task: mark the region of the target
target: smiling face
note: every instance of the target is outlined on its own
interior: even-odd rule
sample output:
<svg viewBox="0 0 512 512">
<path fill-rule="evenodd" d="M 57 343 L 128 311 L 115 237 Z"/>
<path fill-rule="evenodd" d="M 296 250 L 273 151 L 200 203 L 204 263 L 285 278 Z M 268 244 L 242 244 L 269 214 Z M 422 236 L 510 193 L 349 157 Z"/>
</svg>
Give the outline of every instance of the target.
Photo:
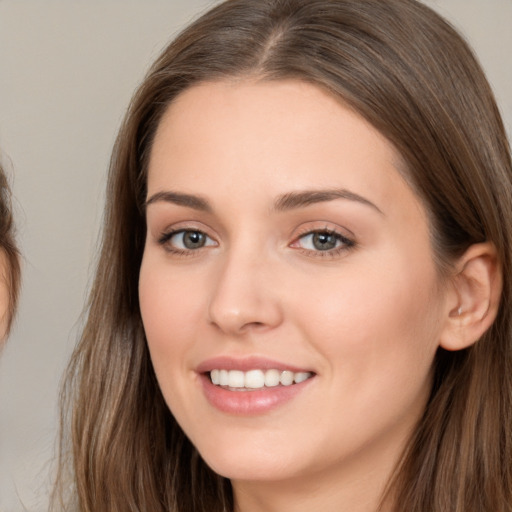
<svg viewBox="0 0 512 512">
<path fill-rule="evenodd" d="M 425 210 L 397 170 L 403 164 L 394 148 L 369 124 L 320 89 L 297 81 L 217 83 L 198 85 L 182 93 L 163 116 L 152 149 L 148 173 L 147 236 L 139 283 L 141 311 L 154 368 L 166 402 L 180 425 L 206 461 L 217 472 L 232 479 L 236 488 L 244 482 L 283 481 L 325 481 L 344 477 L 374 486 L 388 476 L 426 403 L 431 384 L 431 367 L 443 326 L 446 306 L 443 289 L 433 259 Z"/>
</svg>

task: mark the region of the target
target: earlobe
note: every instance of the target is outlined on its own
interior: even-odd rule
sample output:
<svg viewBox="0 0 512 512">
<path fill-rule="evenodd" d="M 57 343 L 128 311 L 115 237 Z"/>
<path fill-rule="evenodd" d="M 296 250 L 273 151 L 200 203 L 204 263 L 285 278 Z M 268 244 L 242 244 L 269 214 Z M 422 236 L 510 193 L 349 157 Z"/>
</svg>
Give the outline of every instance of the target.
<svg viewBox="0 0 512 512">
<path fill-rule="evenodd" d="M 473 244 L 457 262 L 452 284 L 453 288 L 448 299 L 446 325 L 441 336 L 440 345 L 444 349 L 452 351 L 460 350 L 468 347 L 475 343 L 487 331 L 494 321 L 498 311 L 502 287 L 502 273 L 496 250 L 493 244 L 489 243 Z"/>
</svg>

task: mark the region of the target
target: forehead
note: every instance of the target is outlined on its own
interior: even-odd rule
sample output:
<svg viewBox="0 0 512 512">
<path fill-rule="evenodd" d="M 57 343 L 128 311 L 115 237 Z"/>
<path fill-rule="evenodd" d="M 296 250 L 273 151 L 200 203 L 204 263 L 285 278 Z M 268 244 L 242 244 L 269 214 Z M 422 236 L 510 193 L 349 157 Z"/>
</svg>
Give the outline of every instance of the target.
<svg viewBox="0 0 512 512">
<path fill-rule="evenodd" d="M 290 81 L 264 81 L 210 82 L 191 87 L 180 94 L 165 112 L 156 133 L 149 161 L 148 194 L 167 188 L 176 188 L 182 191 L 212 194 L 230 192 L 241 196 L 245 190 L 254 192 L 262 189 L 271 194 L 282 194 L 294 190 L 332 187 L 347 188 L 370 197 L 373 202 L 382 204 L 396 199 L 397 195 L 409 197 L 412 202 L 416 201 L 410 188 L 403 179 L 399 170 L 405 167 L 399 153 L 387 139 L 367 121 L 322 89 L 304 82 Z"/>
</svg>

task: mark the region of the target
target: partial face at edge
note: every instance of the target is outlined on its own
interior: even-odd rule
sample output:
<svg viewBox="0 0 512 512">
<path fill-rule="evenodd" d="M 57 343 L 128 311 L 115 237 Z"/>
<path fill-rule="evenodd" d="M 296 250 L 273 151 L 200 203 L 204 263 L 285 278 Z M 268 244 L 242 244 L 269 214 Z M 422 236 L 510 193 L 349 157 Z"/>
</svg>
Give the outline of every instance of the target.
<svg viewBox="0 0 512 512">
<path fill-rule="evenodd" d="M 9 317 L 10 313 L 9 308 L 11 298 L 10 297 L 10 287 L 8 274 L 10 263 L 7 256 L 2 248 L 0 248 L 0 348 L 8 333 Z"/>
<path fill-rule="evenodd" d="M 431 367 L 443 326 L 444 296 L 433 259 L 425 210 L 396 169 L 400 159 L 394 148 L 370 124 L 319 89 L 297 81 L 279 82 L 208 83 L 188 89 L 170 106 L 158 129 L 151 155 L 148 179 L 147 236 L 139 284 L 141 310 L 153 365 L 167 405 L 205 460 L 215 471 L 236 481 L 292 479 L 339 474 L 370 462 L 374 471 L 389 471 L 423 410 L 431 385 Z M 306 375 L 301 384 L 270 386 L 255 391 L 235 389 L 246 370 L 260 370 L 252 376 L 257 380 L 269 370 Z M 210 380 L 210 370 L 227 370 L 231 388 L 216 386 Z"/>
</svg>

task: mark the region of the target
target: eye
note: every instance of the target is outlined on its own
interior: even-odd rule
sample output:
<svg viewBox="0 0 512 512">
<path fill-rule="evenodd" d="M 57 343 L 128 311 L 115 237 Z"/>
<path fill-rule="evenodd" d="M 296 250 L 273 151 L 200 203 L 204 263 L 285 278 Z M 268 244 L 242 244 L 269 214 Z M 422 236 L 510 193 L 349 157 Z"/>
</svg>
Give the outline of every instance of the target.
<svg viewBox="0 0 512 512">
<path fill-rule="evenodd" d="M 292 245 L 294 247 L 298 247 L 307 251 L 329 253 L 335 253 L 354 246 L 354 242 L 337 232 L 330 230 L 319 230 L 309 232 L 299 237 Z"/>
<path fill-rule="evenodd" d="M 160 238 L 159 243 L 167 246 L 170 250 L 179 251 L 192 251 L 203 248 L 203 247 L 216 245 L 215 241 L 208 237 L 204 232 L 197 230 L 189 230 L 183 229 L 178 231 L 174 231 L 165 234 Z"/>
</svg>

